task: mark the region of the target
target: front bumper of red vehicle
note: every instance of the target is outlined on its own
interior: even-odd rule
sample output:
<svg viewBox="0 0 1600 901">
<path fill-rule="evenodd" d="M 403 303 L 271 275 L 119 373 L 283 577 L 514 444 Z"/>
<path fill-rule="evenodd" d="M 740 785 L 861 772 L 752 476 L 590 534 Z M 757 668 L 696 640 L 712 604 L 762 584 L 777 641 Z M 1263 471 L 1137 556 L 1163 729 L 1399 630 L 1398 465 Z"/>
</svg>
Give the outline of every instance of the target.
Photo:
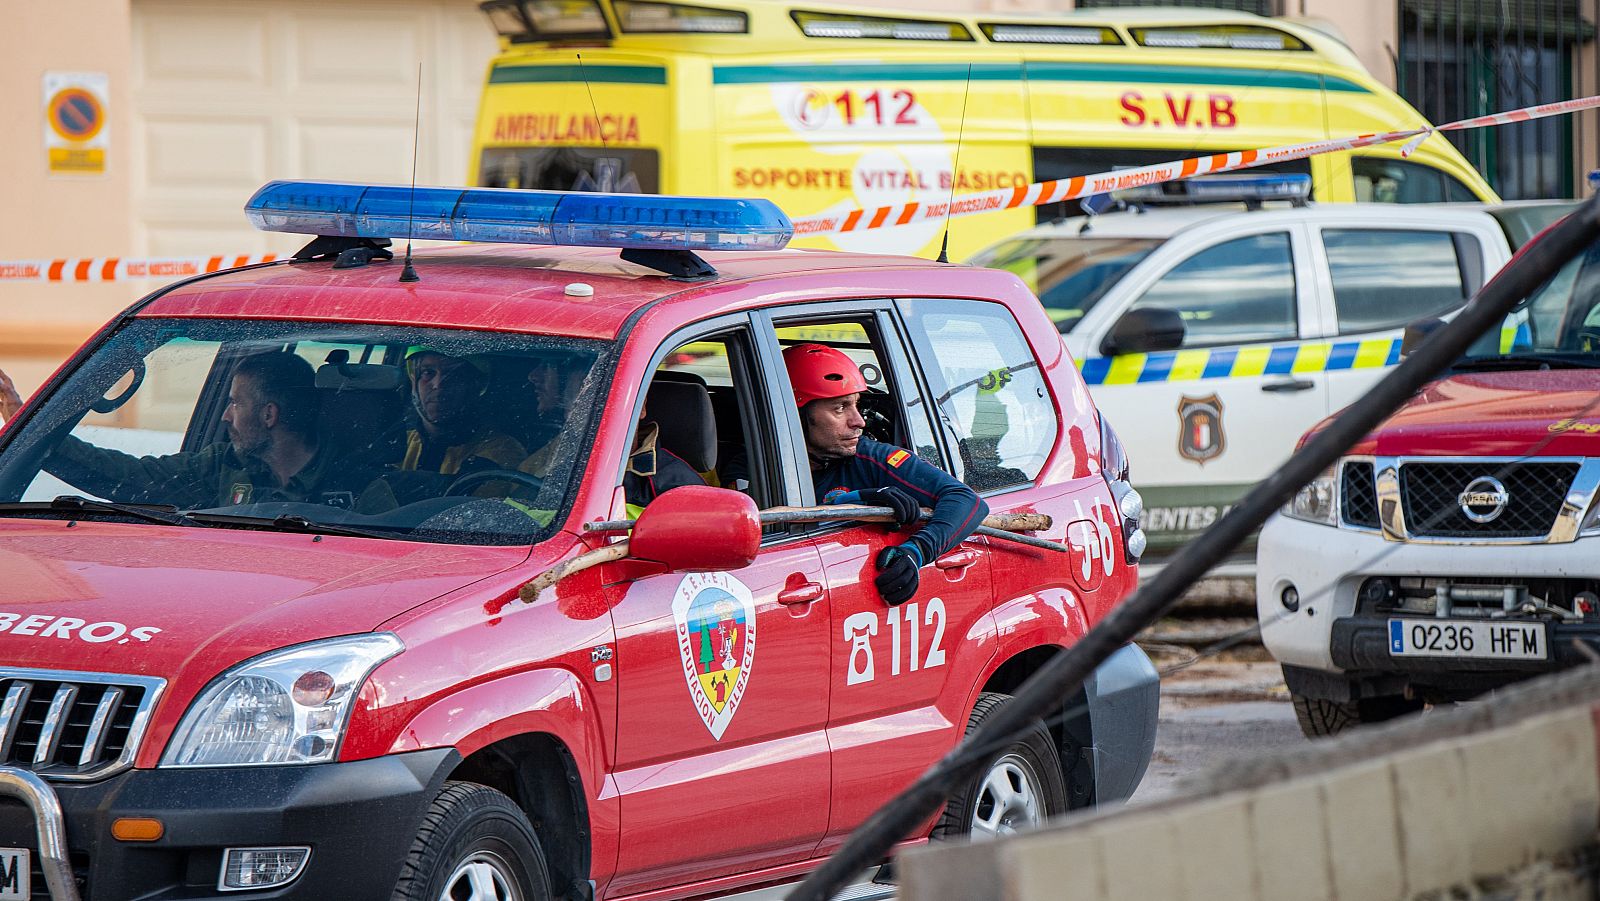
<svg viewBox="0 0 1600 901">
<path fill-rule="evenodd" d="M 352 762 L 306 766 L 133 770 L 91 783 L 36 783 L 36 779 L 4 778 L 22 772 L 0 767 L 0 848 L 26 848 L 32 853 L 32 898 L 51 898 L 40 848 L 50 848 L 48 822 L 58 816 L 72 881 L 80 901 L 243 899 L 390 899 L 400 867 L 414 840 L 426 808 L 459 758 L 453 749 L 436 749 Z M 309 847 L 312 853 L 294 881 L 277 889 L 220 891 L 218 885 L 226 848 Z M 112 822 L 124 817 L 159 819 L 164 828 L 158 841 L 121 841 L 111 837 Z M 27 797 L 44 784 L 48 798 Z M 17 784 L 35 781 L 33 792 Z"/>
</svg>

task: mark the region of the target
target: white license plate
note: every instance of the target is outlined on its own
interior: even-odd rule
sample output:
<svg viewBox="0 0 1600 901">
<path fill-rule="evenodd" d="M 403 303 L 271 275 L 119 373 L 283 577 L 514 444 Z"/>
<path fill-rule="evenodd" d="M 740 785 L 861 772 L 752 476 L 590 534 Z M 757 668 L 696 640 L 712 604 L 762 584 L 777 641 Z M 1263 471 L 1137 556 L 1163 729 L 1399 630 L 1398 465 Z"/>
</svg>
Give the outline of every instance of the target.
<svg viewBox="0 0 1600 901">
<path fill-rule="evenodd" d="M 9 899 L 27 899 L 31 897 L 31 859 L 30 849 L 0 848 L 0 901 L 9 901 Z"/>
<path fill-rule="evenodd" d="M 1543 623 L 1432 619 L 1389 619 L 1389 649 L 1392 656 L 1543 660 L 1548 658 L 1546 629 Z"/>
</svg>

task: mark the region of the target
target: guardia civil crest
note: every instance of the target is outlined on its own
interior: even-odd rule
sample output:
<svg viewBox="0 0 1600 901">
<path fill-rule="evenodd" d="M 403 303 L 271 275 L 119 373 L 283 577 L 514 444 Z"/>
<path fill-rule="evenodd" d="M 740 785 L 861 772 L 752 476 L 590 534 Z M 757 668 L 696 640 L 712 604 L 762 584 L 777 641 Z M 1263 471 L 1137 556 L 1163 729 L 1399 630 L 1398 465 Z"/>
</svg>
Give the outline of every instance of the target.
<svg viewBox="0 0 1600 901">
<path fill-rule="evenodd" d="M 673 609 L 679 648 L 690 698 L 701 719 L 714 738 L 720 740 L 738 708 L 751 677 L 757 638 L 755 607 L 751 593 L 743 583 L 725 573 L 693 573 L 684 576 L 674 596 Z"/>
</svg>

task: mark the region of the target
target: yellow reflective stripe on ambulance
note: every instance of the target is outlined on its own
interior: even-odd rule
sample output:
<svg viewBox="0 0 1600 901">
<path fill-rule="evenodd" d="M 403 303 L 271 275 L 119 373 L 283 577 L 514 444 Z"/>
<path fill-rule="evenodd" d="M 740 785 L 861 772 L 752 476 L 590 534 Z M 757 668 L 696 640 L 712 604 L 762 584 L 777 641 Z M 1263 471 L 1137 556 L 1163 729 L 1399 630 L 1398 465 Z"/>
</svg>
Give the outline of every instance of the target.
<svg viewBox="0 0 1600 901">
<path fill-rule="evenodd" d="M 1361 340 L 1312 342 L 1295 345 L 1233 347 L 1099 357 L 1079 360 L 1079 369 L 1088 385 L 1114 385 L 1252 377 L 1264 375 L 1285 375 L 1391 366 L 1399 363 L 1400 338 L 1378 338 Z"/>
</svg>

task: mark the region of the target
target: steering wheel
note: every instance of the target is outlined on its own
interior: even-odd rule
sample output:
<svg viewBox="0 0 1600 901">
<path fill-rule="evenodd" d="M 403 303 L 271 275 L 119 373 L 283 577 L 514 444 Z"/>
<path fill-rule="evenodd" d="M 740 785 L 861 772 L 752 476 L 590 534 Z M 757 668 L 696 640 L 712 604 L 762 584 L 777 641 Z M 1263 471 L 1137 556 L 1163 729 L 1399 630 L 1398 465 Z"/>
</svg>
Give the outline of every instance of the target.
<svg viewBox="0 0 1600 901">
<path fill-rule="evenodd" d="M 91 411 L 102 414 L 108 414 L 121 408 L 141 386 L 146 376 L 146 366 L 143 358 L 135 358 L 132 363 L 130 371 L 132 376 L 129 386 L 118 396 L 103 396 L 89 404 Z"/>
<path fill-rule="evenodd" d="M 461 476 L 453 481 L 444 491 L 444 496 L 456 496 L 469 494 L 470 490 L 484 483 L 496 481 L 510 481 L 531 489 L 536 495 L 542 487 L 542 479 L 520 471 L 494 469 L 475 471 Z"/>
<path fill-rule="evenodd" d="M 1600 326 L 1586 324 L 1578 329 L 1575 335 L 1577 350 L 1586 353 L 1592 353 L 1600 351 Z"/>
</svg>

